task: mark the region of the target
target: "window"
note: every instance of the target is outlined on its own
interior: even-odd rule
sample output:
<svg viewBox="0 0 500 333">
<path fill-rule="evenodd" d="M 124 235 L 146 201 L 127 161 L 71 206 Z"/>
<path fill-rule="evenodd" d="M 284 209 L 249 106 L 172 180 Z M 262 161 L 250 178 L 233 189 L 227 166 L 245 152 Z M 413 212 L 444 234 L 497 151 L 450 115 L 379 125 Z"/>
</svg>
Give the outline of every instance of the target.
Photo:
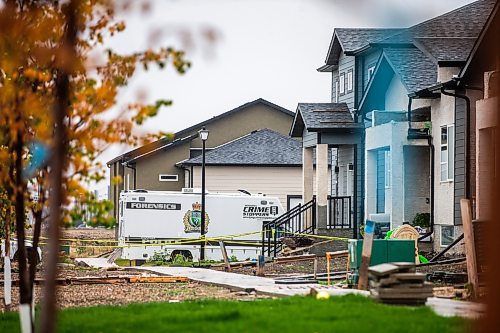
<svg viewBox="0 0 500 333">
<path fill-rule="evenodd" d="M 443 182 L 449 181 L 453 181 L 454 173 L 454 147 L 455 143 L 454 134 L 454 125 L 441 126 L 441 139 L 440 162 L 441 167 L 440 172 L 440 180 Z"/>
<path fill-rule="evenodd" d="M 339 77 L 339 93 L 341 96 L 345 94 L 345 73 L 341 73 Z"/>
<path fill-rule="evenodd" d="M 384 175 L 385 181 L 385 188 L 390 188 L 391 186 L 391 172 L 392 174 L 391 165 L 391 151 L 389 150 L 385 151 L 384 150 L 385 169 L 384 173 L 386 174 Z"/>
<path fill-rule="evenodd" d="M 162 182 L 174 182 L 178 181 L 178 175 L 172 175 L 164 174 L 160 174 L 159 177 L 159 181 Z"/>
<path fill-rule="evenodd" d="M 338 103 L 339 101 L 339 80 L 336 80 L 335 83 L 335 103 Z"/>
<path fill-rule="evenodd" d="M 368 70 L 368 80 L 370 80 L 374 73 L 375 69 L 375 65 L 373 65 L 369 67 Z"/>
<path fill-rule="evenodd" d="M 346 87 L 347 93 L 349 93 L 353 91 L 353 71 L 351 68 L 347 73 L 347 89 Z"/>
<path fill-rule="evenodd" d="M 442 225 L 440 229 L 441 229 L 440 245 L 441 247 L 445 247 L 449 245 L 453 242 L 455 237 L 454 234 L 454 227 L 452 226 L 446 226 Z"/>
</svg>

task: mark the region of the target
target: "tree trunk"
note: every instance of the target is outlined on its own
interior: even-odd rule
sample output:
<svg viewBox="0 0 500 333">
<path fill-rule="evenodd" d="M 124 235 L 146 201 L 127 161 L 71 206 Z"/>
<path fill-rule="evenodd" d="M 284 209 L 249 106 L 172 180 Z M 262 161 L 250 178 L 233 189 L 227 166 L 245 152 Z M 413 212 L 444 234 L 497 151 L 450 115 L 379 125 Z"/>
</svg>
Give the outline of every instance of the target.
<svg viewBox="0 0 500 333">
<path fill-rule="evenodd" d="M 15 172 L 15 187 L 14 191 L 15 203 L 15 214 L 17 238 L 17 255 L 19 271 L 20 304 L 19 308 L 23 332 L 32 328 L 31 314 L 32 294 L 30 286 L 27 262 L 27 256 L 25 244 L 25 207 L 24 194 L 26 190 L 26 184 L 22 177 L 23 165 L 22 157 L 24 143 L 22 130 L 18 130 L 16 141 L 14 145 L 14 152 L 16 155 L 14 168 Z M 18 120 L 20 122 L 20 116 Z"/>
<path fill-rule="evenodd" d="M 44 292 L 41 325 L 41 333 L 50 333 L 55 332 L 57 319 L 56 290 L 57 265 L 59 253 L 60 226 L 62 215 L 62 211 L 61 207 L 64 202 L 64 191 L 62 186 L 67 152 L 67 137 L 65 120 L 67 113 L 67 109 L 69 104 L 70 86 L 69 81 L 74 59 L 77 28 L 76 16 L 78 0 L 70 0 L 65 12 L 67 25 L 64 38 L 59 55 L 63 55 L 68 58 L 60 59 L 66 66 L 58 69 L 56 81 L 56 98 L 53 111 L 54 131 L 54 138 L 52 150 L 52 158 L 50 164 L 50 173 L 49 177 L 51 193 L 49 199 L 49 232 L 48 259 L 46 273 L 46 280 Z"/>
</svg>

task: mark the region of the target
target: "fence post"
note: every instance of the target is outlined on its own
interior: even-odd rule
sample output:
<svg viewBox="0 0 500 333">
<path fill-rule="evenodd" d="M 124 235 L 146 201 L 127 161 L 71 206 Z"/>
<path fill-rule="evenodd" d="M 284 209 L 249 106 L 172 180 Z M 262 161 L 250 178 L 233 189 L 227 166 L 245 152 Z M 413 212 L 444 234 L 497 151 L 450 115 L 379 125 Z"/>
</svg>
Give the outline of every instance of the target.
<svg viewBox="0 0 500 333">
<path fill-rule="evenodd" d="M 272 228 L 273 236 L 273 240 L 274 244 L 273 245 L 274 249 L 274 253 L 273 257 L 275 258 L 277 254 L 277 233 L 276 226 L 275 224 L 273 230 Z"/>
</svg>

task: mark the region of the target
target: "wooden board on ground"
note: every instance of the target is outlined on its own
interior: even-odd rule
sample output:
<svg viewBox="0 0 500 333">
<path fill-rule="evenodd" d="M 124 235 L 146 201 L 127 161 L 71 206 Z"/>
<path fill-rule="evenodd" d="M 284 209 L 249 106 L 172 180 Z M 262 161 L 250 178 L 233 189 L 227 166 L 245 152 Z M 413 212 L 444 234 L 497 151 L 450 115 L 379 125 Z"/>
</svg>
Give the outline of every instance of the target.
<svg viewBox="0 0 500 333">
<path fill-rule="evenodd" d="M 181 282 L 182 283 L 187 282 L 190 280 L 188 278 L 179 276 L 154 276 L 150 277 L 131 277 L 127 280 L 131 283 L 177 283 Z"/>
</svg>

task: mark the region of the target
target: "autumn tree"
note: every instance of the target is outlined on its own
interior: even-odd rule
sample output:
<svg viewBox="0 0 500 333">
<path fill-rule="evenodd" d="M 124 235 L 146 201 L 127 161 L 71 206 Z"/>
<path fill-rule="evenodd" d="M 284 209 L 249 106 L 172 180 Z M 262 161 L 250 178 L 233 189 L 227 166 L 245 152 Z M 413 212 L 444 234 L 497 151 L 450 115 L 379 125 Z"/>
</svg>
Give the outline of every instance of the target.
<svg viewBox="0 0 500 333">
<path fill-rule="evenodd" d="M 37 245 L 44 209 L 50 220 L 50 259 L 47 265 L 47 281 L 44 309 L 45 314 L 55 313 L 55 299 L 51 290 L 54 286 L 60 226 L 71 218 L 72 198 L 92 198 L 85 184 L 104 179 L 104 168 L 98 161 L 100 154 L 111 144 L 119 143 L 133 146 L 166 135 L 162 133 L 144 135 L 137 131 L 137 126 L 158 113 L 162 107 L 170 105 L 170 100 L 159 100 L 151 104 L 135 103 L 119 106 L 117 99 L 119 89 L 126 86 L 139 67 L 148 68 L 153 65 L 163 68 L 170 65 L 179 73 L 184 73 L 189 66 L 182 51 L 165 47 L 120 55 L 109 48 L 102 54 L 107 39 L 125 30 L 125 22 L 115 20 L 115 4 L 108 0 L 77 0 L 65 1 L 5 0 L 0 11 L 0 107 L 0 196 L 0 214 L 7 214 L 15 218 L 19 266 L 21 307 L 31 309 L 33 281 L 35 269 L 33 255 L 28 266 L 25 242 L 26 210 L 31 210 L 35 218 L 33 243 Z M 54 320 L 44 320 L 44 331 L 53 331 Z"/>
</svg>

